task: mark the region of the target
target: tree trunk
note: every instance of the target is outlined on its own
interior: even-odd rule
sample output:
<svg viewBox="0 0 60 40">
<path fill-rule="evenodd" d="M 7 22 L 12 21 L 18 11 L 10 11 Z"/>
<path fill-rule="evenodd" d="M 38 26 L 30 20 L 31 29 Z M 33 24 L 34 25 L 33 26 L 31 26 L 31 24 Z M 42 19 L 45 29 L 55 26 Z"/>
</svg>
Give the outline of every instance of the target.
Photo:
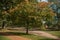
<svg viewBox="0 0 60 40">
<path fill-rule="evenodd" d="M 3 20 L 2 25 L 2 29 L 6 28 L 5 27 L 5 22 Z"/>
<path fill-rule="evenodd" d="M 27 20 L 26 27 L 26 34 L 29 34 L 29 22 Z"/>
<path fill-rule="evenodd" d="M 26 28 L 26 34 L 30 34 L 28 32 L 28 25 Z"/>
</svg>

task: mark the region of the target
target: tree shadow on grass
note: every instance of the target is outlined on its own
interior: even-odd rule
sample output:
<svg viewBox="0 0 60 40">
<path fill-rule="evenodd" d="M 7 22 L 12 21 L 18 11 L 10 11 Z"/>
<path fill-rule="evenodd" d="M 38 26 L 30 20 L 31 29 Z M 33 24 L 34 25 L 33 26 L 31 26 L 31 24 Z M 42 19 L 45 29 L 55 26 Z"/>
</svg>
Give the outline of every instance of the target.
<svg viewBox="0 0 60 40">
<path fill-rule="evenodd" d="M 27 35 L 31 36 L 33 34 L 28 34 L 21 32 L 0 32 L 0 36 L 18 36 Z M 37 39 L 40 40 L 59 40 L 57 39 L 53 39 L 46 38 L 42 39 Z"/>
<path fill-rule="evenodd" d="M 15 35 L 13 36 L 17 35 L 15 36 L 26 35 L 30 35 L 32 34 L 28 34 L 21 32 L 0 32 L 0 35 L 7 36 L 12 36 Z"/>
</svg>

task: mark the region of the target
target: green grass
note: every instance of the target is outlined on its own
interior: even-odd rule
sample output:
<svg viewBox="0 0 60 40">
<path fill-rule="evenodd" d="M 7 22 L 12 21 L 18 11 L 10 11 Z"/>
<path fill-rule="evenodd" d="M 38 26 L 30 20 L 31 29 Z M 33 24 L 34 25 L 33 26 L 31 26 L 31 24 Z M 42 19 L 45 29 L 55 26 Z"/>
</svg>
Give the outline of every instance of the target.
<svg viewBox="0 0 60 40">
<path fill-rule="evenodd" d="M 45 38 L 47 37 L 37 36 L 32 34 L 30 35 L 21 35 L 24 37 L 34 40 L 53 40 L 55 39 Z"/>
<path fill-rule="evenodd" d="M 60 37 L 60 31 L 45 31 L 53 35 Z"/>
<path fill-rule="evenodd" d="M 55 40 L 53 39 L 40 36 L 37 36 L 32 34 L 28 34 L 28 35 L 22 32 L 4 32 L 7 33 L 10 35 L 12 34 L 13 35 L 21 36 L 27 38 L 34 40 Z M 8 38 L 1 36 L 0 35 L 0 40 L 10 40 Z M 48 33 L 49 33 L 49 32 L 48 31 Z M 51 32 L 50 31 L 50 33 L 51 33 Z M 54 32 L 53 31 L 53 33 L 54 33 Z"/>
<path fill-rule="evenodd" d="M 47 37 L 37 36 L 32 34 L 28 34 L 28 35 L 24 33 L 18 32 L 7 32 L 10 34 L 21 36 L 27 38 L 34 40 L 53 40 L 55 39 L 45 38 Z"/>
<path fill-rule="evenodd" d="M 11 40 L 3 36 L 0 36 L 0 40 Z"/>
</svg>

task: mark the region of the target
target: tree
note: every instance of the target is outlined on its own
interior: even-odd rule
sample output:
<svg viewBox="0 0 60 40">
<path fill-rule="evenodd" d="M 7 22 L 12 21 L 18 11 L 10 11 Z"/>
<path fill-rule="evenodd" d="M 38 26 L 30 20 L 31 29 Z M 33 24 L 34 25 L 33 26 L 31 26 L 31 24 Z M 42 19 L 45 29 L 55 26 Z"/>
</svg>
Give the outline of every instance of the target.
<svg viewBox="0 0 60 40">
<path fill-rule="evenodd" d="M 0 0 L 0 13 L 1 11 L 0 15 L 1 13 L 1 18 L 0 19 L 3 20 L 2 23 L 2 28 L 4 28 L 5 24 L 4 20 L 7 21 L 9 19 L 10 15 L 9 13 L 14 12 L 17 8 L 14 6 L 18 6 L 19 8 L 19 4 L 25 0 L 17 0 L 19 1 L 15 0 Z M 7 14 L 8 14 L 8 15 L 7 16 Z"/>
<path fill-rule="evenodd" d="M 0 15 L 1 15 L 1 18 L 4 18 L 2 20 L 5 20 L 6 19 L 6 21 L 12 21 L 12 23 L 13 25 L 20 25 L 20 26 L 23 26 L 26 27 L 26 34 L 28 34 L 29 26 L 31 26 L 31 27 L 40 27 L 42 25 L 42 19 L 43 21 L 52 21 L 53 18 L 54 16 L 54 14 L 51 9 L 47 6 L 48 4 L 44 2 L 40 3 L 39 5 L 35 3 L 32 3 L 32 2 L 28 2 L 28 0 L 27 0 L 27 3 L 26 0 L 20 0 L 20 1 L 19 0 L 17 1 L 17 0 L 10 0 L 10 1 L 5 0 L 4 2 L 0 2 L 1 4 L 0 6 L 2 6 L 3 5 L 3 7 L 1 7 L 0 11 L 1 10 L 1 14 Z M 3 21 L 3 23 L 2 26 L 4 26 L 5 25 L 5 22 Z M 8 3 L 7 6 L 6 3 Z M 4 5 L 6 5 L 6 7 Z M 41 5 L 39 6 L 39 5 Z M 37 8 L 37 7 L 39 7 Z M 2 9 L 4 9 L 2 10 Z M 19 2 L 18 2 L 19 1 Z"/>
<path fill-rule="evenodd" d="M 38 5 L 40 9 L 39 8 L 40 12 L 40 15 L 42 20 L 40 21 L 44 21 L 47 22 L 44 24 L 48 25 L 46 23 L 51 22 L 51 24 L 54 20 L 55 14 L 51 8 L 49 7 L 50 3 L 42 2 L 41 1 Z"/>
<path fill-rule="evenodd" d="M 33 18 L 35 20 L 34 18 L 36 17 L 35 14 L 36 9 L 35 9 L 33 4 L 29 3 L 30 4 L 24 3 L 22 3 L 22 6 L 20 10 L 21 11 L 20 16 L 22 19 L 26 27 L 26 34 L 28 34 L 29 25 L 31 20 L 29 19 Z"/>
</svg>

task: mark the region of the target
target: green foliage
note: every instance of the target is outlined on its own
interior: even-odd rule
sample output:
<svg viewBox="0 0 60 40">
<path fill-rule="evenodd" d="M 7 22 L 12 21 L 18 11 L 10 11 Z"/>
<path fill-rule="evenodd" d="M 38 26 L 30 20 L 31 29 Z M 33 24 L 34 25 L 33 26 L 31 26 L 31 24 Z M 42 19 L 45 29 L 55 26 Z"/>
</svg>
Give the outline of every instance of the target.
<svg viewBox="0 0 60 40">
<path fill-rule="evenodd" d="M 38 4 L 34 4 L 35 3 L 29 2 L 28 4 L 26 2 L 23 2 L 24 0 L 9 0 L 7 1 L 7 0 L 1 0 L 1 2 L 0 2 L 0 7 L 1 9 L 0 9 L 1 11 L 0 11 L 1 13 L 0 13 L 1 17 L 0 17 L 0 20 L 2 18 L 2 20 L 5 20 L 12 23 L 12 25 L 19 25 L 19 26 L 23 26 L 26 27 L 27 25 L 31 27 L 39 27 L 42 26 L 44 24 L 42 23 L 44 21 L 48 22 L 49 21 L 49 22 L 52 22 L 54 20 L 54 13 L 51 11 L 51 9 L 47 6 L 43 8 L 37 8 L 38 7 Z M 14 11 L 10 12 L 11 10 L 14 10 Z M 4 10 L 3 7 L 5 7 Z M 17 8 L 15 9 L 15 8 Z M 12 9 L 10 10 L 10 9 Z M 5 11 L 7 11 L 5 12 Z M 19 5 L 18 4 L 19 4 Z M 17 5 L 18 5 L 18 6 Z M 6 7 L 7 7 L 7 8 Z M 6 9 L 5 8 L 6 8 Z M 53 14 L 53 15 L 52 15 Z"/>
</svg>

